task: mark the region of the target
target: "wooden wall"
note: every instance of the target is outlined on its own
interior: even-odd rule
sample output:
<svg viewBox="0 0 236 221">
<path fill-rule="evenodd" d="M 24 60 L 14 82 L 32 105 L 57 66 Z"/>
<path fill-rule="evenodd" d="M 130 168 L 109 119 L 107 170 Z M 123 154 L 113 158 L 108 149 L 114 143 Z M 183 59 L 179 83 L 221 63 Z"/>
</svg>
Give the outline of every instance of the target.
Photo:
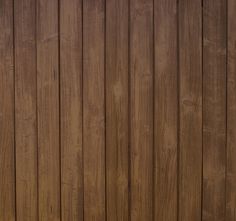
<svg viewBox="0 0 236 221">
<path fill-rule="evenodd" d="M 0 221 L 216 221 L 236 221 L 236 0 L 0 0 Z"/>
</svg>

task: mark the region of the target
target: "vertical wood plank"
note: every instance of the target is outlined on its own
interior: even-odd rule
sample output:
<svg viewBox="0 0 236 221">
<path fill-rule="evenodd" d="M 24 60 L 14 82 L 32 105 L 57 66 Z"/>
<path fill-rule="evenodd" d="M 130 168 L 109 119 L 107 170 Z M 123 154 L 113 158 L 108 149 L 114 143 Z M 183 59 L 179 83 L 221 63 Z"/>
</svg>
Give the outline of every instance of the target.
<svg viewBox="0 0 236 221">
<path fill-rule="evenodd" d="M 104 82 L 105 78 L 104 73 L 104 63 L 105 57 L 104 48 L 105 26 L 104 28 L 105 7 L 104 0 L 87 0 L 83 2 L 83 84 L 83 133 L 84 155 L 84 220 L 87 221 L 93 220 L 100 221 L 104 221 L 106 216 L 105 211 L 105 106 L 104 89 L 105 87 Z"/>
<path fill-rule="evenodd" d="M 128 9 L 128 0 L 106 0 L 106 7 L 106 167 L 107 181 L 106 185 L 107 197 L 107 221 L 128 221 Z"/>
<path fill-rule="evenodd" d="M 201 221 L 201 202 L 202 180 L 202 9 L 201 0 L 183 0 L 179 2 L 179 64 L 179 125 L 179 194 L 179 220 L 184 221 Z"/>
<path fill-rule="evenodd" d="M 177 49 L 177 7 L 176 0 L 154 0 L 154 7 L 155 41 L 155 104 L 155 119 L 154 132 L 155 138 L 154 142 L 155 152 L 155 174 L 154 172 L 155 180 L 155 220 L 162 221 L 177 221 L 177 150 L 178 140 L 177 136 L 178 124 L 178 90 L 177 86 L 178 80 Z"/>
<path fill-rule="evenodd" d="M 82 140 L 82 0 L 61 0 L 60 9 L 60 65 L 60 76 L 61 100 L 60 104 L 61 110 L 61 160 L 62 164 L 61 166 L 62 206 L 61 210 L 62 216 L 62 221 L 70 220 L 71 221 L 83 220 L 83 163 Z"/>
<path fill-rule="evenodd" d="M 60 221 L 60 178 L 59 133 L 59 87 L 58 52 L 58 0 L 38 0 L 37 9 L 37 75 L 38 99 L 38 134 L 39 156 L 39 221 Z"/>
<path fill-rule="evenodd" d="M 151 221 L 153 218 L 153 142 L 153 51 L 153 0 L 131 0 L 130 3 L 130 85 L 130 93 L 131 101 L 130 99 L 131 117 L 130 121 L 131 127 L 131 136 L 130 140 L 131 144 L 131 221 Z"/>
<path fill-rule="evenodd" d="M 236 36 L 236 22 L 235 18 L 236 8 L 236 1 L 232 0 L 228 0 L 228 56 L 228 62 L 227 60 L 228 65 L 228 69 L 227 78 L 228 78 L 227 85 L 228 86 L 227 91 L 227 150 L 227 182 L 226 191 L 227 189 L 226 196 L 226 221 L 236 221 L 236 163 L 235 159 L 236 153 L 236 146 L 235 148 L 236 140 L 236 73 L 236 52 L 235 48 Z"/>
<path fill-rule="evenodd" d="M 36 7 L 36 0 L 20 0 L 15 2 L 14 6 L 15 8 L 14 12 L 15 26 L 15 105 L 16 127 L 16 189 L 17 211 L 17 221 L 34 221 L 38 220 L 37 189 L 37 112 L 36 108 L 37 102 L 36 96 L 37 92 L 36 77 L 36 27 L 35 28 L 36 17 L 35 13 Z"/>
<path fill-rule="evenodd" d="M 1 61 L 0 66 L 0 172 L 1 176 L 0 181 L 0 221 L 15 221 L 15 174 L 14 151 L 14 89 L 13 56 L 13 1 L 7 0 L 2 0 L 0 3 L 0 60 Z"/>
<path fill-rule="evenodd" d="M 207 221 L 217 220 L 221 221 L 225 220 L 225 181 L 226 159 L 226 79 L 226 1 L 222 0 L 205 0 L 203 7 L 204 13 L 203 22 L 203 37 L 204 41 L 203 56 L 203 99 L 203 178 L 203 215 L 202 220 Z"/>
</svg>

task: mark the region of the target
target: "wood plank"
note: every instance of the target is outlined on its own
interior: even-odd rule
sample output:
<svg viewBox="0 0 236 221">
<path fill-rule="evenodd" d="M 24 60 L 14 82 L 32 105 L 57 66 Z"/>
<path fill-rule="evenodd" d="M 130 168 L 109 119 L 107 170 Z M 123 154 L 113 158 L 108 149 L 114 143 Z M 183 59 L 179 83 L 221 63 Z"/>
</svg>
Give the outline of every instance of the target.
<svg viewBox="0 0 236 221">
<path fill-rule="evenodd" d="M 131 0 L 130 3 L 130 100 L 130 117 L 131 115 L 130 123 L 131 133 L 130 131 L 131 155 L 131 213 L 131 220 L 140 221 L 151 221 L 153 218 L 153 151 L 153 73 L 153 60 L 154 56 L 153 43 L 153 0 Z"/>
<path fill-rule="evenodd" d="M 227 192 L 226 193 L 226 221 L 236 221 L 236 160 L 235 162 L 236 150 L 235 146 L 236 140 L 236 73 L 236 61 L 235 63 L 236 55 L 235 45 L 236 39 L 236 22 L 235 18 L 236 6 L 236 1 L 230 0 L 228 2 L 228 53 L 227 58 L 228 56 L 227 67 L 228 71 L 227 76 L 228 79 L 227 84 L 228 88 L 227 89 L 227 179 L 226 188 Z"/>
<path fill-rule="evenodd" d="M 107 191 L 107 220 L 117 221 L 120 220 L 128 220 L 128 1 L 122 0 L 108 0 L 106 7 L 106 54 L 106 132 L 106 149 Z"/>
<path fill-rule="evenodd" d="M 15 2 L 14 6 L 15 32 L 15 103 L 16 129 L 16 185 L 17 221 L 34 221 L 38 220 L 38 214 L 37 177 L 37 112 L 36 108 L 37 104 L 36 93 L 37 95 L 36 74 L 36 29 L 35 25 L 36 19 L 35 13 L 36 5 L 36 0 L 20 0 Z"/>
<path fill-rule="evenodd" d="M 184 221 L 197 221 L 201 220 L 201 202 L 202 180 L 202 9 L 201 0 L 183 0 L 179 2 L 179 9 L 178 13 L 179 21 L 179 118 L 179 173 L 178 177 L 179 187 L 178 201 L 179 207 L 179 220 Z"/>
<path fill-rule="evenodd" d="M 155 149 L 155 169 L 154 173 L 155 179 L 155 216 L 154 220 L 163 221 L 177 221 L 177 168 L 177 157 L 178 139 L 177 135 L 178 125 L 178 90 L 177 86 L 178 81 L 177 48 L 177 7 L 176 0 L 155 0 L 154 4 L 155 40 L 155 103 L 154 137 Z"/>
<path fill-rule="evenodd" d="M 70 220 L 71 221 L 83 220 L 83 165 L 82 132 L 82 1 L 74 0 L 61 0 L 60 5 L 60 75 L 61 101 L 60 103 L 61 115 L 61 170 L 62 204 L 61 212 L 62 214 L 62 221 Z"/>
<path fill-rule="evenodd" d="M 0 62 L 1 60 L 0 67 L 0 172 L 1 176 L 0 181 L 0 221 L 15 221 L 15 174 L 14 151 L 14 88 L 13 55 L 13 1 L 5 0 L 1 0 L 0 9 Z"/>
<path fill-rule="evenodd" d="M 203 174 L 203 215 L 202 219 L 205 221 L 217 220 L 221 221 L 225 220 L 225 181 L 226 159 L 226 79 L 226 1 L 222 0 L 206 0 L 203 5 L 204 14 L 203 19 L 203 37 L 204 41 L 203 48 L 203 98 Z"/>
<path fill-rule="evenodd" d="M 38 127 L 39 175 L 39 221 L 60 221 L 60 172 L 59 139 L 59 85 L 58 44 L 58 0 L 53 0 L 49 1 L 45 0 L 39 0 L 37 6 L 37 84 L 37 91 L 38 95 L 37 99 L 38 103 Z"/>
<path fill-rule="evenodd" d="M 104 22 L 105 14 L 105 4 L 104 0 L 87 0 L 83 2 L 83 84 L 83 133 L 84 155 L 84 220 L 87 221 L 93 220 L 100 221 L 104 221 L 106 216 L 105 211 L 105 104 L 104 92 L 105 84 L 104 86 L 105 75 L 104 70 L 105 62 L 104 64 L 105 57 L 104 48 L 105 26 Z"/>
<path fill-rule="evenodd" d="M 107 177 L 106 179 L 107 221 L 128 221 L 128 80 L 128 7 L 128 1 L 124 0 L 106 0 L 106 7 L 106 173 Z"/>
</svg>

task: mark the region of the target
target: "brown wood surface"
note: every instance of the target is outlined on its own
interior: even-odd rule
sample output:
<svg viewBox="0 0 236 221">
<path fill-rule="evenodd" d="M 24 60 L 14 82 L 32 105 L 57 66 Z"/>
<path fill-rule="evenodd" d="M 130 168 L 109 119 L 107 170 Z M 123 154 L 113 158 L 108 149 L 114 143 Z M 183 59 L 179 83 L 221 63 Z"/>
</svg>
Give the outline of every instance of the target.
<svg viewBox="0 0 236 221">
<path fill-rule="evenodd" d="M 203 5 L 204 12 L 203 17 L 203 212 L 202 221 L 226 221 L 225 212 L 226 205 L 225 194 L 226 187 L 225 185 L 226 159 L 226 78 L 226 38 L 227 34 L 226 23 L 226 1 L 222 0 L 206 0 Z"/>
<path fill-rule="evenodd" d="M 228 68 L 227 81 L 227 140 L 227 169 L 226 173 L 227 177 L 226 190 L 226 221 L 232 221 L 236 220 L 236 162 L 235 158 L 236 154 L 236 121 L 236 92 L 235 94 L 236 88 L 236 52 L 235 48 L 236 34 L 236 21 L 235 16 L 236 6 L 236 2 L 232 0 L 228 0 L 228 30 L 227 34 L 228 40 L 227 46 L 228 51 L 227 55 L 228 59 L 227 64 L 228 62 L 227 70 Z"/>
<path fill-rule="evenodd" d="M 155 140 L 154 141 L 154 151 L 155 160 L 154 164 L 155 192 L 155 216 L 154 220 L 167 221 L 172 221 L 177 220 L 177 183 L 178 167 L 177 163 L 178 145 L 178 78 L 178 72 L 177 57 L 178 53 L 177 48 L 177 28 L 178 24 L 177 13 L 177 5 L 175 0 L 154 0 L 155 37 L 155 77 L 154 99 L 155 103 L 154 122 L 155 122 L 154 129 Z"/>
<path fill-rule="evenodd" d="M 13 34 L 13 2 L 8 0 L 1 0 L 0 3 L 0 48 L 0 221 L 15 221 L 15 159 L 15 152 L 14 145 L 15 141 L 14 134 L 14 123 L 15 119 L 14 114 L 14 73 Z"/>
<path fill-rule="evenodd" d="M 107 0 L 106 11 L 106 23 L 106 102 L 106 177 L 106 195 L 107 205 L 107 221 L 128 221 L 129 200 L 128 191 L 128 167 L 129 161 L 128 140 L 129 138 L 128 125 L 128 86 L 129 82 L 128 63 L 128 12 L 129 5 L 127 0 Z"/>
<path fill-rule="evenodd" d="M 35 11 L 36 7 L 36 0 L 21 0 L 15 2 L 14 7 L 15 49 L 15 131 L 16 165 L 16 185 L 17 221 L 38 221 L 38 195 L 37 156 L 37 96 L 36 53 L 36 29 L 35 25 L 36 19 Z"/>
<path fill-rule="evenodd" d="M 130 3 L 130 102 L 130 152 L 131 200 L 130 204 L 131 221 L 151 221 L 153 218 L 153 142 L 153 73 L 153 45 L 153 1 L 149 0 L 131 0 Z"/>
<path fill-rule="evenodd" d="M 61 129 L 61 205 L 62 221 L 68 221 L 66 220 L 74 221 L 83 220 L 83 160 L 82 137 L 82 1 L 74 0 L 61 0 L 60 9 L 60 91 Z"/>
<path fill-rule="evenodd" d="M 179 159 L 178 184 L 179 182 L 178 195 L 179 220 L 184 221 L 197 221 L 201 220 L 202 167 L 202 13 L 201 0 L 183 0 L 179 2 L 178 18 L 179 16 L 179 97 L 179 149 Z"/>
<path fill-rule="evenodd" d="M 38 0 L 37 3 L 37 89 L 38 121 L 38 172 L 39 211 L 39 221 L 60 221 L 60 157 L 59 130 L 60 132 L 59 123 L 59 57 L 58 48 L 59 44 L 58 37 L 58 0 Z"/>
<path fill-rule="evenodd" d="M 236 51 L 235 47 L 236 35 L 236 4 L 234 0 L 56 0 L 0 0 L 0 221 L 236 221 L 236 213 Z"/>
<path fill-rule="evenodd" d="M 105 7 L 104 0 L 88 0 L 83 2 L 83 130 L 84 164 L 84 220 L 87 221 L 93 220 L 100 221 L 104 221 L 106 216 L 105 193 L 106 189 L 105 188 L 105 53 L 104 49 L 105 33 Z"/>
</svg>

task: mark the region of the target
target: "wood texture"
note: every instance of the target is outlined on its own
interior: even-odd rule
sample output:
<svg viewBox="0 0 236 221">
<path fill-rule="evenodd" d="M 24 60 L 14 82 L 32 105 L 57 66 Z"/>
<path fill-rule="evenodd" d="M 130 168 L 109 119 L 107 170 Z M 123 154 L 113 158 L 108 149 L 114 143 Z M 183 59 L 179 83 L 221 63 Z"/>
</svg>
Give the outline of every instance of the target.
<svg viewBox="0 0 236 221">
<path fill-rule="evenodd" d="M 104 221 L 106 216 L 105 193 L 105 89 L 105 62 L 105 51 L 104 47 L 105 35 L 105 6 L 103 0 L 89 0 L 83 2 L 83 134 L 84 156 L 84 220 L 87 221 L 93 220 L 100 221 Z"/>
<path fill-rule="evenodd" d="M 236 88 L 236 52 L 235 48 L 236 36 L 236 20 L 234 19 L 235 15 L 236 7 L 236 2 L 232 0 L 228 0 L 228 33 L 227 31 L 228 42 L 227 46 L 228 51 L 227 56 L 228 60 L 227 62 L 228 66 L 227 67 L 228 71 L 227 76 L 227 160 L 226 165 L 227 163 L 227 169 L 226 173 L 227 177 L 226 190 L 226 221 L 232 221 L 236 220 L 236 160 L 235 162 L 236 150 L 235 146 L 236 140 L 236 92 L 235 94 Z"/>
<path fill-rule="evenodd" d="M 0 9 L 0 77 L 0 172 L 1 176 L 0 181 L 0 220 L 3 221 L 7 220 L 10 221 L 15 221 L 15 164 L 14 157 L 15 159 L 14 141 L 15 143 L 14 134 L 14 65 L 13 42 L 13 2 L 8 0 L 1 0 Z"/>
<path fill-rule="evenodd" d="M 155 153 L 154 151 L 155 160 L 154 165 L 155 171 L 154 175 L 155 179 L 155 216 L 154 220 L 163 221 L 173 221 L 177 220 L 177 199 L 178 185 L 177 174 L 178 167 L 177 163 L 178 145 L 178 139 L 177 135 L 178 125 L 178 74 L 177 57 L 178 53 L 177 48 L 177 27 L 178 23 L 177 14 L 177 5 L 175 0 L 154 0 L 155 42 L 155 78 L 154 99 L 155 103 L 154 122 L 154 132 L 155 138 L 154 143 Z"/>
<path fill-rule="evenodd" d="M 153 1 L 135 0 L 130 0 L 130 7 L 130 109 L 130 125 L 131 161 L 130 169 L 131 173 L 131 205 L 130 212 L 132 221 L 140 221 L 144 220 L 149 221 L 153 220 L 153 57 Z"/>
<path fill-rule="evenodd" d="M 38 164 L 37 157 L 38 148 L 37 143 L 37 99 L 36 52 L 36 17 L 35 13 L 36 7 L 36 0 L 21 0 L 15 2 L 14 7 L 14 20 L 15 42 L 15 124 L 16 162 L 16 185 L 17 221 L 34 221 L 38 220 L 38 178 L 37 174 L 38 172 L 37 168 Z"/>
<path fill-rule="evenodd" d="M 184 221 L 197 221 L 201 220 L 201 210 L 202 174 L 202 13 L 201 0 L 184 0 L 179 2 L 179 9 L 178 13 L 179 21 L 179 172 L 178 170 L 179 192 L 178 206 L 179 208 L 179 220 Z"/>
<path fill-rule="evenodd" d="M 58 44 L 59 46 L 58 37 L 58 0 L 53 0 L 49 1 L 45 0 L 39 0 L 37 3 L 37 86 L 38 120 L 38 150 L 39 154 L 38 158 L 39 174 L 39 185 L 38 189 L 39 195 L 39 221 L 60 221 L 60 160 L 59 153 L 60 155 L 59 134 L 59 63 Z"/>
<path fill-rule="evenodd" d="M 128 221 L 128 212 L 129 208 L 128 195 L 128 166 L 129 162 L 128 139 L 129 132 L 128 131 L 128 85 L 129 81 L 128 70 L 128 7 L 129 9 L 128 1 L 124 0 L 106 0 L 106 18 L 108 18 L 106 24 L 106 183 L 107 217 L 107 221 Z"/>
<path fill-rule="evenodd" d="M 62 215 L 61 220 L 64 221 L 70 220 L 71 221 L 83 220 L 83 160 L 82 137 L 82 1 L 74 0 L 61 0 L 60 9 L 60 88 L 61 100 L 60 104 L 61 116 L 61 194 L 62 192 L 61 198 L 62 206 L 61 211 Z"/>
<path fill-rule="evenodd" d="M 226 220 L 225 213 L 225 182 L 226 160 L 226 2 L 222 0 L 212 1 L 213 0 L 208 0 L 204 2 L 203 9 L 204 9 L 203 26 L 203 35 L 204 43 L 203 47 L 204 51 L 203 60 L 203 72 L 204 76 L 203 83 L 203 219 L 205 221 L 217 220 L 221 221 Z"/>
<path fill-rule="evenodd" d="M 0 0 L 0 221 L 202 221 L 236 221 L 236 113 L 236 49 L 235 45 L 236 39 L 235 24 L 236 4 L 233 0 L 55 0 Z"/>
</svg>

